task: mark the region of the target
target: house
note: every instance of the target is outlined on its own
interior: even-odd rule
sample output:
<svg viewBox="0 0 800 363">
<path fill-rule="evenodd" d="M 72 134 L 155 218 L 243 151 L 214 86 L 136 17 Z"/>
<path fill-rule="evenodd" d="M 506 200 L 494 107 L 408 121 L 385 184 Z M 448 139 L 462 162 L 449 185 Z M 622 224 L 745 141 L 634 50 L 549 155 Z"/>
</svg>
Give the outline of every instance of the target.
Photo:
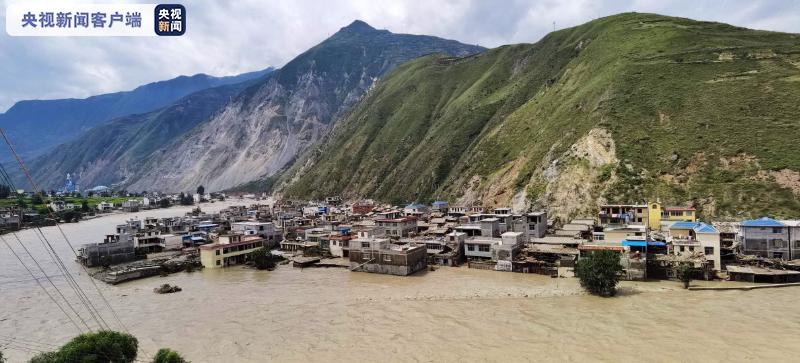
<svg viewBox="0 0 800 363">
<path fill-rule="evenodd" d="M 767 258 L 775 258 L 787 260 L 791 260 L 796 258 L 800 252 L 800 222 L 796 221 L 779 221 L 768 217 L 764 217 L 759 219 L 742 221 L 739 225 L 739 231 L 738 235 L 741 253 L 748 255 L 754 255 Z"/>
<path fill-rule="evenodd" d="M 649 213 L 647 204 L 609 204 L 600 206 L 598 217 L 601 225 L 608 226 L 612 226 L 629 225 L 633 224 L 638 225 L 648 226 Z"/>
<path fill-rule="evenodd" d="M 430 213 L 430 208 L 425 205 L 417 203 L 411 203 L 403 208 L 403 214 L 406 216 L 412 216 L 418 218 L 422 218 Z"/>
<path fill-rule="evenodd" d="M 466 240 L 466 234 L 459 232 L 450 232 L 443 237 L 423 241 L 426 247 L 426 251 L 431 261 L 437 265 L 448 266 L 459 266 L 464 259 L 464 244 Z"/>
<path fill-rule="evenodd" d="M 469 238 L 465 241 L 465 257 L 469 260 L 489 260 L 493 259 L 492 246 L 499 242 L 499 238 L 491 237 L 475 237 Z"/>
<path fill-rule="evenodd" d="M 406 245 L 393 245 L 389 243 L 389 239 L 375 239 L 369 242 L 362 242 L 362 244 L 351 244 L 349 254 L 351 271 L 360 271 L 395 275 L 402 276 L 410 275 L 427 267 L 427 255 L 425 245 L 408 244 Z"/>
<path fill-rule="evenodd" d="M 276 246 L 282 239 L 282 231 L 276 228 L 273 222 L 265 222 L 246 221 L 242 222 L 237 222 L 231 223 L 231 232 L 251 236 L 253 235 L 262 237 L 265 241 L 265 245 L 269 248 Z"/>
<path fill-rule="evenodd" d="M 4 228 L 19 229 L 21 220 L 19 212 L 17 212 L 12 209 L 6 208 L 2 208 L 4 209 L 0 209 L 0 227 Z"/>
<path fill-rule="evenodd" d="M 105 201 L 104 201 L 102 202 L 101 202 L 96 205 L 96 210 L 97 208 L 98 212 L 103 213 L 112 211 L 114 207 L 113 204 Z"/>
<path fill-rule="evenodd" d="M 414 217 L 397 217 L 395 218 L 380 218 L 375 220 L 377 226 L 385 229 L 386 235 L 397 238 L 408 237 L 417 232 L 417 219 Z"/>
<path fill-rule="evenodd" d="M 448 202 L 444 201 L 433 201 L 431 210 L 435 212 L 443 213 L 447 213 L 448 211 Z"/>
<path fill-rule="evenodd" d="M 692 207 L 672 206 L 662 206 L 660 201 L 651 202 L 648 202 L 648 227 L 653 231 L 661 230 L 673 223 L 682 221 L 687 222 L 696 222 L 696 209 Z"/>
<path fill-rule="evenodd" d="M 601 245 L 612 246 L 619 246 L 622 240 L 624 240 L 630 237 L 646 237 L 646 227 L 643 225 L 628 225 L 630 226 L 614 227 L 606 227 L 603 231 L 603 235 L 602 239 L 597 239 L 595 236 L 595 242 Z"/>
<path fill-rule="evenodd" d="M 365 201 L 360 201 L 353 204 L 352 209 L 352 214 L 365 215 L 373 212 L 375 205 L 372 200 L 363 200 Z"/>
<path fill-rule="evenodd" d="M 504 232 L 501 237 L 499 243 L 491 245 L 492 255 L 492 260 L 497 261 L 506 261 L 510 262 L 514 261 L 518 253 L 525 244 L 525 235 L 521 232 Z"/>
<path fill-rule="evenodd" d="M 79 248 L 77 258 L 80 263 L 88 267 L 95 267 L 123 263 L 133 261 L 137 258 L 134 247 L 134 240 L 120 239 L 120 235 L 107 235 L 102 243 L 87 244 Z"/>
<path fill-rule="evenodd" d="M 329 235 L 328 238 L 328 249 L 331 254 L 336 257 L 349 257 L 349 246 L 350 242 L 356 238 L 351 232 L 349 228 L 340 227 L 337 232 Z"/>
<path fill-rule="evenodd" d="M 675 255 L 692 254 L 702 253 L 708 261 L 712 262 L 711 268 L 717 270 L 721 270 L 721 256 L 720 233 L 716 228 L 708 224 L 701 222 L 691 222 L 681 221 L 670 225 L 669 232 L 671 239 L 671 245 L 670 252 Z"/>
<path fill-rule="evenodd" d="M 220 268 L 243 263 L 248 261 L 250 254 L 265 246 L 265 241 L 262 237 L 253 235 L 231 234 L 219 235 L 217 242 L 200 246 L 200 256 L 201 264 L 206 268 Z"/>
<path fill-rule="evenodd" d="M 51 209 L 55 212 L 58 212 L 70 209 L 76 209 L 80 207 L 79 205 L 76 205 L 72 203 L 67 203 L 63 201 L 59 200 L 54 200 L 49 203 L 48 206 Z"/>
<path fill-rule="evenodd" d="M 134 233 L 133 236 L 134 247 L 138 254 L 142 254 L 146 253 L 159 252 L 163 250 L 165 246 L 164 241 L 161 236 L 160 230 L 151 228 L 146 229 L 142 229 Z"/>
<path fill-rule="evenodd" d="M 141 205 L 139 201 L 134 199 L 130 199 L 128 200 L 127 200 L 122 203 L 122 207 L 123 211 L 128 212 L 138 212 L 140 209 Z"/>
</svg>

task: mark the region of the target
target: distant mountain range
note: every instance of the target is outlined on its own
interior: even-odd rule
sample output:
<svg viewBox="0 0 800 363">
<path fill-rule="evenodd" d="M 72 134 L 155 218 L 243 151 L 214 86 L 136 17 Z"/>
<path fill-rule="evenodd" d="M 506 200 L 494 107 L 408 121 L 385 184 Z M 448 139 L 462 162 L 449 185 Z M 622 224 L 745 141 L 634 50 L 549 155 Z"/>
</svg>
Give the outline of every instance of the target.
<svg viewBox="0 0 800 363">
<path fill-rule="evenodd" d="M 193 76 L 181 76 L 173 79 L 146 84 L 130 91 L 99 95 L 81 99 L 29 100 L 18 102 L 0 116 L 0 125 L 12 139 L 18 152 L 26 158 L 31 158 L 39 155 L 57 145 L 70 140 L 93 127 L 115 118 L 140 113 L 148 112 L 169 105 L 194 92 L 213 87 L 237 83 L 264 76 L 272 71 L 272 67 L 263 70 L 225 77 L 215 77 L 204 74 L 197 74 Z M 0 158 L 7 161 L 10 157 L 7 148 L 3 148 Z"/>
<path fill-rule="evenodd" d="M 316 198 L 333 195 L 375 198 L 393 202 L 445 199 L 458 203 L 513 207 L 518 210 L 546 207 L 556 218 L 593 215 L 601 202 L 631 203 L 658 198 L 668 204 L 696 206 L 707 217 L 739 217 L 750 214 L 800 218 L 800 156 L 794 149 L 800 112 L 800 35 L 751 30 L 729 25 L 649 14 L 625 13 L 551 33 L 537 43 L 502 46 L 491 50 L 434 37 L 390 33 L 357 20 L 272 73 L 242 82 L 190 92 L 148 112 L 129 112 L 109 122 L 98 121 L 93 128 L 67 118 L 53 129 L 78 129 L 84 132 L 31 162 L 36 178 L 52 188 L 58 186 L 66 172 L 75 172 L 82 187 L 111 183 L 132 190 L 190 191 L 203 184 L 209 191 L 228 189 L 270 191 L 289 197 Z M 34 131 L 11 136 L 36 143 Z"/>
</svg>

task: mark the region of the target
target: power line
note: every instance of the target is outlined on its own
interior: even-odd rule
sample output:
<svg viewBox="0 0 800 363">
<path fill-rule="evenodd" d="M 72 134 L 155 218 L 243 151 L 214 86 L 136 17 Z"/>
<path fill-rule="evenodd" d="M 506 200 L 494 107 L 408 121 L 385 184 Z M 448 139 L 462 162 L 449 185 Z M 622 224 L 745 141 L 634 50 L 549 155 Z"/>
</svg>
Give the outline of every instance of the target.
<svg viewBox="0 0 800 363">
<path fill-rule="evenodd" d="M 70 309 L 78 318 L 81 321 L 88 331 L 92 330 L 83 318 L 72 305 L 69 301 L 55 284 L 42 267 L 39 263 L 33 256 L 15 232 L 13 234 L 20 245 L 26 253 L 33 261 L 39 270 L 45 277 L 59 295 L 66 303 Z M 14 250 L 6 243 L 12 251 Z M 4 243 L 5 241 L 4 237 L 3 239 Z M 79 331 L 82 332 L 80 328 Z"/>
<path fill-rule="evenodd" d="M 37 284 L 58 307 L 67 317 L 76 328 L 79 332 L 83 332 L 77 323 L 67 312 L 44 286 L 38 279 L 35 275 L 27 266 L 16 252 L 5 239 L 1 234 L 0 238 L 6 246 L 23 266 L 28 273 L 33 277 Z M 45 277 L 52 283 L 55 288 L 55 284 L 53 284 L 49 277 L 45 273 Z M 73 308 L 73 312 L 77 314 L 77 313 Z M 88 330 L 88 325 L 86 325 L 86 326 Z"/>
<path fill-rule="evenodd" d="M 17 161 L 21 169 L 27 178 L 34 192 L 38 192 L 40 189 L 33 179 L 29 171 L 11 143 L 3 129 L 0 127 L 0 133 Z M 90 275 L 88 270 L 85 266 L 81 264 L 82 268 L 86 272 L 96 291 L 121 327 L 129 334 L 129 331 L 98 286 Z M 49 212 L 55 224 L 65 241 L 76 257 L 78 256 L 77 252 L 62 229 L 52 212 Z M 44 238 L 44 235 L 39 227 L 37 228 Z M 10 177 L 8 179 L 9 183 L 11 183 Z M 67 276 L 69 280 L 72 276 Z M 101 315 L 99 319 L 103 319 Z M 8 174 L 3 171 L 4 174 Z M 67 272 L 66 275 L 70 275 Z"/>
</svg>

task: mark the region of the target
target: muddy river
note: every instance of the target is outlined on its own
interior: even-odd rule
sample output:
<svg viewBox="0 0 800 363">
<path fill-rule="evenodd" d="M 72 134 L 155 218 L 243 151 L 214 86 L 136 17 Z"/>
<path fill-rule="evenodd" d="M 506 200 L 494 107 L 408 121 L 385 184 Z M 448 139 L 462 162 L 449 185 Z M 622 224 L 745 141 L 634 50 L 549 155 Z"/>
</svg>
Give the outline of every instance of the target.
<svg viewBox="0 0 800 363">
<path fill-rule="evenodd" d="M 746 291 L 685 291 L 673 282 L 623 283 L 619 297 L 607 299 L 584 295 L 575 279 L 570 279 L 445 267 L 406 278 L 353 272 L 340 268 L 301 269 L 284 266 L 270 272 L 237 267 L 150 278 L 114 286 L 98 284 L 127 329 L 139 339 L 143 361 L 161 347 L 172 347 L 193 362 L 334 361 L 636 361 L 672 362 L 681 361 L 791 361 L 800 356 L 800 287 Z M 0 348 L 12 363 L 24 361 L 39 351 L 53 349 L 79 332 L 35 283 L 6 247 L 0 243 Z M 122 330 L 54 227 L 47 227 L 44 231 L 111 328 Z M 130 215 L 117 214 L 62 227 L 74 244 L 97 241 Z M 32 230 L 19 232 L 19 236 L 51 276 L 59 273 Z M 161 296 L 151 291 L 162 282 L 182 286 L 183 292 Z M 78 300 L 63 277 L 55 276 L 54 281 L 79 310 Z M 140 217 L 180 215 L 188 209 L 175 208 L 135 214 Z M 6 238 L 19 253 L 25 253 L 9 234 Z M 222 203 L 203 206 L 209 210 L 223 208 Z M 86 309 L 80 310 L 88 321 Z"/>
</svg>

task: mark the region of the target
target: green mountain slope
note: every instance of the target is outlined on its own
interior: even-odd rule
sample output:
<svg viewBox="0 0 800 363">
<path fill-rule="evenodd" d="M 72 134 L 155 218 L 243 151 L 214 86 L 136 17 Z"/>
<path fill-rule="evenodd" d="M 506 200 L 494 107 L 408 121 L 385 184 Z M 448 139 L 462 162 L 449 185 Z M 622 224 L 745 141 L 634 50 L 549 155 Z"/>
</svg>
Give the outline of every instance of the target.
<svg viewBox="0 0 800 363">
<path fill-rule="evenodd" d="M 742 29 L 729 25 L 647 14 L 627 13 L 600 19 L 580 26 L 551 33 L 536 44 L 505 46 L 466 58 L 427 57 L 404 64 L 384 78 L 318 147 L 307 152 L 279 179 L 279 190 L 288 196 L 319 197 L 332 194 L 379 198 L 393 201 L 444 198 L 488 205 L 511 205 L 518 209 L 547 206 L 554 214 L 565 217 L 592 214 L 600 202 L 634 202 L 657 197 L 668 203 L 696 205 L 706 217 L 717 217 L 765 214 L 795 217 L 800 209 L 800 154 L 794 151 L 800 121 L 800 35 Z"/>
</svg>

